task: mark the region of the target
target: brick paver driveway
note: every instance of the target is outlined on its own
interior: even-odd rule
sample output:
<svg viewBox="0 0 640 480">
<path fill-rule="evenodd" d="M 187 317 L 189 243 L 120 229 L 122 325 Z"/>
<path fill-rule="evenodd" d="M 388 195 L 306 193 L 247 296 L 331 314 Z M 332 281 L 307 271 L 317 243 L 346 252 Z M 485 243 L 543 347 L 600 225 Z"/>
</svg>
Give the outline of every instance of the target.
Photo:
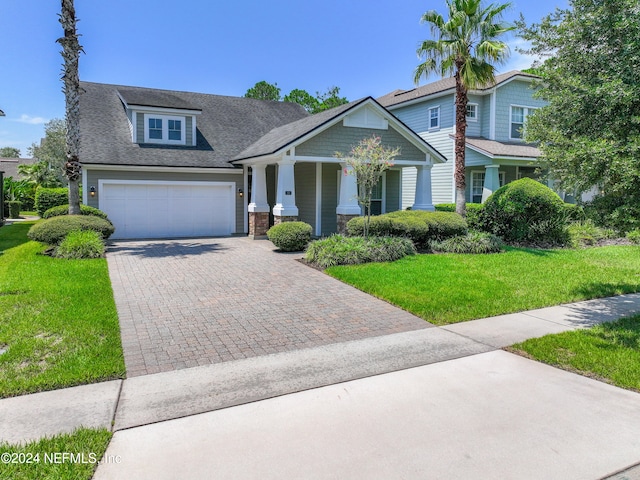
<svg viewBox="0 0 640 480">
<path fill-rule="evenodd" d="M 342 283 L 297 261 L 300 255 L 277 253 L 269 241 L 253 241 L 247 238 L 214 238 L 208 239 L 117 242 L 109 247 L 107 257 L 120 323 L 127 373 L 133 376 L 178 369 L 430 327 L 425 321 Z"/>
</svg>

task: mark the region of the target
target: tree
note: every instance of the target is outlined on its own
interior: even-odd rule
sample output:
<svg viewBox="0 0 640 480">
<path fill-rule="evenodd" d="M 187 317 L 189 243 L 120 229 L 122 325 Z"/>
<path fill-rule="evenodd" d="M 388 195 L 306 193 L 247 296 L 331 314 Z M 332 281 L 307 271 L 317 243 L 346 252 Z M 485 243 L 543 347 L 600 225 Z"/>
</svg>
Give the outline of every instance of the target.
<svg viewBox="0 0 640 480">
<path fill-rule="evenodd" d="M 294 89 L 289 94 L 285 96 L 283 100 L 286 102 L 290 102 L 297 103 L 304 107 L 307 112 L 311 113 L 315 113 L 319 110 L 320 103 L 318 99 L 310 95 L 306 90 Z"/>
<path fill-rule="evenodd" d="M 66 162 L 66 134 L 67 130 L 65 121 L 61 119 L 53 119 L 45 124 L 45 135 L 38 146 L 35 142 L 27 149 L 30 156 L 39 160 L 34 168 L 38 169 L 37 176 L 44 180 L 45 176 L 48 180 L 44 183 L 53 182 L 58 185 L 62 185 L 62 180 L 64 176 L 64 166 Z M 43 162 L 46 166 L 46 170 L 39 164 Z M 29 171 L 25 171 L 24 174 L 29 174 Z"/>
<path fill-rule="evenodd" d="M 36 187 L 41 186 L 47 188 L 61 187 L 62 183 L 59 176 L 55 171 L 51 169 L 46 161 L 41 161 L 31 164 L 22 164 L 18 165 L 18 173 L 27 181 Z"/>
<path fill-rule="evenodd" d="M 316 113 L 334 108 L 341 105 L 345 104 L 349 102 L 346 97 L 339 97 L 340 88 L 336 86 L 328 88 L 327 92 L 323 94 L 316 92 L 319 104 L 317 110 L 311 113 Z"/>
<path fill-rule="evenodd" d="M 243 97 L 264 100 L 280 101 L 281 99 L 280 95 L 281 89 L 277 87 L 277 83 L 271 84 L 265 81 L 261 81 L 256 83 L 253 87 L 249 88 Z"/>
<path fill-rule="evenodd" d="M 524 52 L 539 56 L 543 62 L 538 61 L 534 66 L 541 77 L 536 95 L 550 103 L 528 118 L 525 133 L 526 140 L 539 142 L 542 153 L 541 162 L 566 191 L 584 192 L 597 185 L 601 193 L 597 203 L 607 209 L 609 225 L 622 230 L 640 227 L 640 82 L 640 11 L 637 0 L 571 0 L 568 9 L 559 9 L 542 19 L 540 23 L 527 27 L 523 18 L 517 23 L 520 36 L 532 46 Z"/>
<path fill-rule="evenodd" d="M 418 65 L 414 73 L 414 80 L 417 85 L 422 77 L 428 77 L 432 72 L 444 77 L 453 76 L 455 80 L 455 165 L 456 213 L 466 217 L 465 180 L 466 111 L 468 100 L 468 91 L 481 86 L 490 85 L 495 82 L 495 68 L 493 64 L 499 64 L 507 58 L 509 51 L 507 44 L 498 38 L 516 28 L 501 21 L 502 12 L 509 7 L 511 3 L 493 4 L 483 8 L 480 0 L 446 0 L 449 17 L 446 21 L 436 10 L 429 10 L 422 17 L 420 22 L 430 24 L 433 39 L 423 41 L 417 50 L 419 58 L 425 58 L 424 62 Z"/>
<path fill-rule="evenodd" d="M 0 148 L 0 158 L 20 158 L 20 151 L 18 148 L 10 147 L 2 147 L 4 148 Z"/>
<path fill-rule="evenodd" d="M 61 12 L 59 19 L 65 35 L 56 41 L 62 45 L 61 54 L 64 60 L 62 79 L 64 84 L 66 125 L 66 160 L 64 169 L 69 185 L 69 215 L 80 214 L 79 182 L 81 175 L 81 164 L 79 158 L 80 136 L 79 119 L 79 105 L 80 91 L 78 66 L 80 54 L 83 50 L 79 43 L 76 28 L 77 22 L 73 0 L 61 0 Z"/>
<path fill-rule="evenodd" d="M 391 149 L 383 146 L 380 137 L 374 135 L 373 137 L 363 139 L 355 146 L 351 150 L 348 156 L 336 151 L 335 157 L 342 159 L 353 169 L 349 172 L 355 175 L 358 186 L 358 199 L 365 209 L 364 236 L 368 237 L 371 212 L 371 206 L 373 190 L 379 181 L 383 172 L 392 166 L 393 159 L 400 154 L 400 148 Z"/>
</svg>

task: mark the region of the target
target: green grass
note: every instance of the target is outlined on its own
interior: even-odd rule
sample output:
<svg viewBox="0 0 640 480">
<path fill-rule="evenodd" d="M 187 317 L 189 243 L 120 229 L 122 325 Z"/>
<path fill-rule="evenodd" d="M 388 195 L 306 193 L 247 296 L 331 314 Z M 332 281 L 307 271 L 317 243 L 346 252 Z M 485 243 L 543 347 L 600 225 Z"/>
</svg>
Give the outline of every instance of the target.
<svg viewBox="0 0 640 480">
<path fill-rule="evenodd" d="M 0 480 L 70 480 L 91 479 L 94 472 L 107 447 L 112 435 L 107 429 L 89 429 L 81 428 L 70 434 L 63 434 L 41 439 L 24 445 L 12 445 L 4 443 L 0 444 L 0 455 L 15 461 L 17 463 L 3 461 L 0 465 Z M 61 457 L 61 453 L 69 453 L 74 455 L 74 462 L 68 457 Z"/>
<path fill-rule="evenodd" d="M 124 377 L 125 371 L 117 315 L 105 259 L 77 260 L 58 259 L 40 254 L 45 249 L 42 244 L 28 240 L 25 235 L 33 222 L 22 222 L 0 228 L 0 340 L 0 348 L 7 351 L 0 355 L 0 397 L 5 397 Z"/>
<path fill-rule="evenodd" d="M 20 215 L 21 217 L 30 216 L 38 216 L 38 213 L 35 211 L 20 211 Z"/>
<path fill-rule="evenodd" d="M 333 267 L 327 270 L 329 274 L 364 291 L 398 306 L 432 323 L 441 325 L 577 301 L 640 291 L 640 246 L 613 246 L 578 250 L 559 250 L 509 249 L 506 253 L 486 255 L 445 254 L 439 255 L 416 255 L 391 263 Z"/>
<path fill-rule="evenodd" d="M 624 388 L 640 392 L 640 315 L 613 322 L 602 324 L 589 329 L 572 331 L 544 336 L 540 338 L 528 340 L 510 347 L 508 350 L 551 365 L 612 384 Z"/>
</svg>

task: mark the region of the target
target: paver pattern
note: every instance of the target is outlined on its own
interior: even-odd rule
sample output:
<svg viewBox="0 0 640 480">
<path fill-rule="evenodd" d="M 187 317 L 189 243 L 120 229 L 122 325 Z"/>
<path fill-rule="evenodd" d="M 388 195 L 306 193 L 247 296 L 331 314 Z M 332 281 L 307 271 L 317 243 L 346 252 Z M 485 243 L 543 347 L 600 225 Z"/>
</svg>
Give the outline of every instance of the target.
<svg viewBox="0 0 640 480">
<path fill-rule="evenodd" d="M 297 261 L 300 255 L 276 252 L 272 244 L 265 240 L 232 237 L 224 238 L 115 242 L 108 249 L 107 260 L 120 322 L 121 334 L 128 377 L 198 366 L 431 327 L 426 321 L 338 281 Z"/>
</svg>

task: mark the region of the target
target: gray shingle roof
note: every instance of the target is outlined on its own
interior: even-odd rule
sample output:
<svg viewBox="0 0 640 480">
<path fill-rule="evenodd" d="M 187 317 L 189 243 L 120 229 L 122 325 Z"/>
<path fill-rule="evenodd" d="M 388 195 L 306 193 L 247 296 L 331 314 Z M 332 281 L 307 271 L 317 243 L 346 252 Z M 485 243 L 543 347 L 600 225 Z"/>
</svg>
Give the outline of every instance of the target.
<svg viewBox="0 0 640 480">
<path fill-rule="evenodd" d="M 81 139 L 80 158 L 82 163 L 91 164 L 198 167 L 211 168 L 236 168 L 228 162 L 273 129 L 309 116 L 301 106 L 294 103 L 265 101 L 245 98 L 112 85 L 80 82 L 84 91 L 80 101 L 80 117 Z M 156 106 L 189 109 L 201 109 L 201 114 L 197 116 L 197 146 L 174 146 L 139 144 L 133 144 L 125 109 L 119 97 L 118 91 L 128 103 L 143 104 L 152 103 Z"/>
<path fill-rule="evenodd" d="M 513 142 L 502 142 L 480 138 L 472 138 L 466 137 L 466 144 L 494 156 L 499 157 L 511 157 L 534 158 L 541 156 L 541 153 L 539 149 L 533 145 L 529 144 Z"/>
<path fill-rule="evenodd" d="M 455 89 L 455 79 L 452 77 L 443 79 L 409 90 L 396 90 L 385 95 L 377 99 L 380 104 L 387 107 L 396 105 L 450 90 Z M 506 81 L 516 76 L 531 78 L 539 78 L 537 76 L 515 70 L 500 74 L 495 76 L 495 84 L 482 87 L 476 90 L 481 91 L 489 89 Z"/>
<path fill-rule="evenodd" d="M 18 166 L 24 164 L 31 164 L 35 163 L 36 159 L 32 158 L 0 158 L 0 171 L 4 171 L 4 178 L 12 177 L 15 180 L 19 180 L 23 177 L 18 173 Z"/>
<path fill-rule="evenodd" d="M 367 100 L 370 96 L 321 112 L 279 127 L 275 128 L 246 149 L 237 155 L 233 160 L 239 160 L 272 154 L 310 132 L 323 125 Z"/>
</svg>

